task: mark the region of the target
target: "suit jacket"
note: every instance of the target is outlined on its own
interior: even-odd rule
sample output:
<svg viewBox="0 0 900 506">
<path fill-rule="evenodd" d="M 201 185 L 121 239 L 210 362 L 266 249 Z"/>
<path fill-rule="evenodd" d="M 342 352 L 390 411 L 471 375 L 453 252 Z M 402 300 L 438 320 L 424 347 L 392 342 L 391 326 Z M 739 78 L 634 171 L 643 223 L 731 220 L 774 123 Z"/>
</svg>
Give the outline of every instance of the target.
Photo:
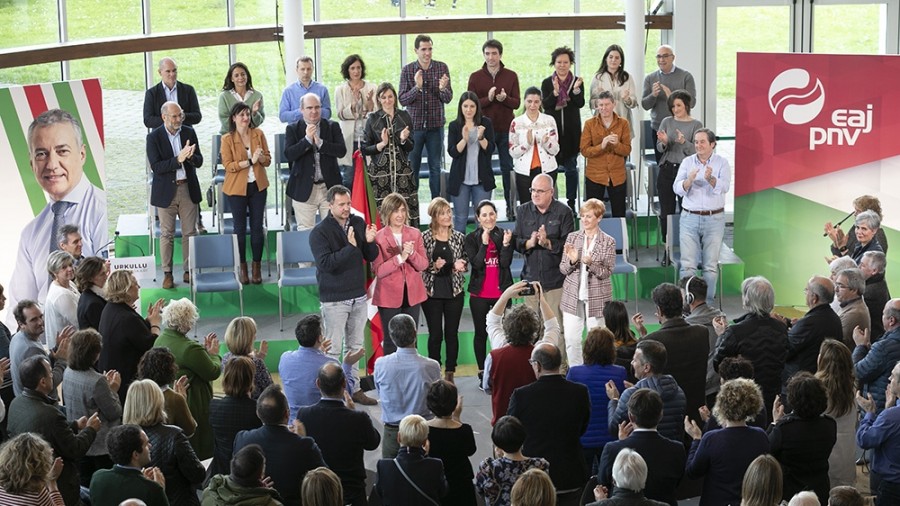
<svg viewBox="0 0 900 506">
<path fill-rule="evenodd" d="M 316 441 L 329 468 L 337 474 L 343 486 L 345 504 L 356 504 L 356 500 L 364 500 L 366 472 L 364 464 L 364 451 L 377 449 L 381 441 L 381 435 L 375 428 L 369 415 L 363 411 L 357 411 L 347 408 L 341 400 L 323 398 L 317 404 L 300 408 L 296 417 L 306 426 L 307 435 Z"/>
<path fill-rule="evenodd" d="M 264 425 L 257 429 L 240 431 L 235 438 L 233 451 L 236 452 L 250 444 L 256 444 L 261 446 L 266 456 L 266 475 L 272 478 L 275 488 L 281 495 L 286 506 L 299 506 L 301 502 L 299 485 L 308 471 L 326 465 L 319 448 L 312 438 L 299 436 L 289 431 L 286 426 Z"/>
<path fill-rule="evenodd" d="M 397 263 L 396 257 L 402 250 L 402 244 L 398 245 L 390 227 L 386 226 L 377 232 L 375 242 L 378 249 L 378 254 L 372 265 L 374 273 L 378 279 L 373 293 L 373 304 L 379 307 L 398 308 L 403 304 L 404 287 L 407 294 L 408 301 L 411 306 L 423 302 L 427 296 L 421 273 L 429 266 L 429 260 L 426 255 L 422 234 L 418 229 L 405 225 L 401 233 L 403 242 L 413 241 L 415 245 L 413 254 L 402 264 Z"/>
<path fill-rule="evenodd" d="M 829 304 L 825 303 L 812 308 L 789 329 L 787 336 L 787 352 L 781 377 L 782 385 L 786 385 L 789 378 L 799 371 L 804 370 L 814 374 L 817 370 L 817 364 L 819 349 L 825 338 L 841 340 L 843 334 L 840 317 L 836 314 Z M 848 349 L 853 349 L 854 345 Z"/>
<path fill-rule="evenodd" d="M 462 126 L 458 120 L 450 122 L 448 129 L 448 153 L 452 158 L 447 185 L 447 193 L 452 196 L 458 196 L 461 186 L 465 179 L 467 169 L 468 139 L 466 145 L 462 151 L 457 149 L 457 145 L 462 138 Z M 491 157 L 494 151 L 494 130 L 491 120 L 483 115 L 480 126 L 486 127 L 482 138 L 487 139 L 487 147 L 483 148 L 478 144 L 477 170 L 479 183 L 485 191 L 491 192 L 496 186 L 491 164 Z"/>
<path fill-rule="evenodd" d="M 435 502 L 439 503 L 441 498 L 447 494 L 448 484 L 444 474 L 442 460 L 425 456 L 424 449 L 416 448 L 402 447 L 395 459 L 381 459 L 376 464 L 377 478 L 373 491 L 381 498 L 381 503 L 385 506 L 428 506 L 433 504 L 424 497 L 410 484 L 397 467 L 397 463 L 401 466 L 410 479 Z"/>
<path fill-rule="evenodd" d="M 162 106 L 167 100 L 163 83 L 161 82 L 156 85 L 148 89 L 145 94 L 143 116 L 144 124 L 147 128 L 154 129 L 163 125 L 163 121 L 161 117 L 161 110 Z M 194 88 L 189 85 L 176 80 L 176 91 L 178 99 L 178 103 L 181 107 L 185 115 L 184 124 L 191 126 L 200 122 L 202 118 L 200 107 Z"/>
<path fill-rule="evenodd" d="M 103 469 L 96 471 L 90 482 L 90 494 L 92 504 L 102 505 L 106 504 L 111 505 L 118 504 L 130 498 L 135 498 L 143 501 L 149 506 L 169 506 L 165 491 L 159 484 L 145 478 L 139 470 L 116 466 L 111 469 Z"/>
<path fill-rule="evenodd" d="M 235 133 L 224 134 L 221 139 L 220 153 L 222 164 L 225 170 L 225 180 L 223 186 L 223 194 L 245 196 L 246 194 L 250 167 L 241 167 L 243 161 L 249 161 L 247 151 L 239 134 Z M 265 190 L 269 185 L 266 169 L 271 163 L 271 157 L 264 132 L 257 128 L 250 128 L 251 143 L 250 150 L 251 154 L 258 148 L 262 148 L 262 153 L 258 159 L 256 164 L 252 166 L 256 180 L 257 187 L 259 191 Z"/>
<path fill-rule="evenodd" d="M 313 146 L 306 138 L 306 122 L 301 120 L 296 123 L 288 125 L 286 129 L 284 155 L 285 159 L 291 163 L 290 177 L 286 189 L 286 194 L 294 200 L 300 202 L 307 202 L 311 193 L 315 177 L 314 152 Z M 346 155 L 347 149 L 339 124 L 322 118 L 319 123 L 319 136 L 323 143 L 317 149 L 320 155 L 320 167 L 323 179 L 327 188 L 342 183 L 342 177 L 338 164 L 338 159 Z"/>
<path fill-rule="evenodd" d="M 239 398 L 226 396 L 222 398 L 214 398 L 209 404 L 209 422 L 212 428 L 213 436 L 213 459 L 206 471 L 207 481 L 216 474 L 229 474 L 234 440 L 237 433 L 243 430 L 248 430 L 260 427 L 262 423 L 256 414 L 256 402 L 249 397 Z"/>
<path fill-rule="evenodd" d="M 523 423 L 527 434 L 523 449 L 524 455 L 544 457 L 550 464 L 550 476 L 558 492 L 582 488 L 589 477 L 582 451 L 580 439 L 588 427 L 591 406 L 588 389 L 583 385 L 567 381 L 562 375 L 544 375 L 533 383 L 516 389 L 510 398 L 508 414 L 517 417 Z"/>
<path fill-rule="evenodd" d="M 662 324 L 659 330 L 648 335 L 645 339 L 654 339 L 663 343 L 666 347 L 668 359 L 666 369 L 664 373 L 672 375 L 685 394 L 686 402 L 686 414 L 700 424 L 698 409 L 705 404 L 706 380 L 709 351 L 709 333 L 705 326 L 689 324 L 681 317 L 668 320 Z"/>
<path fill-rule="evenodd" d="M 36 433 L 51 445 L 55 456 L 64 459 L 64 467 L 56 483 L 67 506 L 80 505 L 78 460 L 85 456 L 96 437 L 96 431 L 88 426 L 79 432 L 74 423 L 69 424 L 56 403 L 40 393 L 26 388 L 23 394 L 16 397 L 9 407 L 7 428 L 10 438 L 26 432 Z"/>
<path fill-rule="evenodd" d="M 624 440 L 612 441 L 605 446 L 600 458 L 598 475 L 599 483 L 613 491 L 612 469 L 615 458 L 622 449 L 629 448 L 640 454 L 646 462 L 648 469 L 646 487 L 643 493 L 647 498 L 665 502 L 673 506 L 677 505 L 676 489 L 683 476 L 686 459 L 686 452 L 683 443 L 666 438 L 655 431 L 636 431 Z"/>
<path fill-rule="evenodd" d="M 137 367 L 142 355 L 153 346 L 155 338 L 151 333 L 149 322 L 143 318 L 132 308 L 125 303 L 110 303 L 106 305 L 102 313 L 98 330 L 102 336 L 102 346 L 98 363 L 99 370 L 103 371 L 115 369 L 121 374 L 121 384 L 118 394 L 123 407 L 127 390 L 137 373 Z"/>
<path fill-rule="evenodd" d="M 612 286 L 610 278 L 616 262 L 615 257 L 615 240 L 599 229 L 593 240 L 594 244 L 590 255 L 592 262 L 587 268 L 587 289 L 586 312 L 588 317 L 601 318 L 606 303 L 612 300 Z M 560 303 L 560 311 L 573 315 L 577 314 L 577 304 L 581 297 L 581 273 L 582 261 L 572 264 L 567 255 L 563 254 L 559 266 L 560 272 L 566 276 L 563 285 L 563 292 Z M 586 235 L 582 229 L 569 234 L 566 238 L 565 245 L 571 246 L 579 252 L 579 257 L 583 254 Z"/>
<path fill-rule="evenodd" d="M 176 172 L 179 167 L 177 157 L 168 138 L 168 134 L 164 125 L 155 129 L 147 135 L 147 157 L 154 175 L 151 188 L 151 205 L 163 208 L 169 207 L 177 191 Z M 200 151 L 196 134 L 191 127 L 183 125 L 180 130 L 180 137 L 183 148 L 189 142 L 196 147 L 194 154 L 183 162 L 183 166 L 186 176 L 191 202 L 198 203 L 202 200 L 201 190 L 195 169 L 202 167 L 203 157 Z"/>
<path fill-rule="evenodd" d="M 107 301 L 91 289 L 89 289 L 80 294 L 77 310 L 78 327 L 80 331 L 89 328 L 98 329 L 100 324 L 103 309 L 106 305 Z"/>
</svg>

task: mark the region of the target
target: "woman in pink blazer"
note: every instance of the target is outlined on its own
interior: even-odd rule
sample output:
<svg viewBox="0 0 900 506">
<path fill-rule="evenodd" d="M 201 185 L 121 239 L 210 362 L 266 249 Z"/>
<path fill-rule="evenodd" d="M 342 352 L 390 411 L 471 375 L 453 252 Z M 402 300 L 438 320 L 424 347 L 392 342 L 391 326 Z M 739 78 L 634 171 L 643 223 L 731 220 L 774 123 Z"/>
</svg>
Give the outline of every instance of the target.
<svg viewBox="0 0 900 506">
<path fill-rule="evenodd" d="M 396 347 L 391 339 L 388 324 L 392 317 L 400 313 L 409 314 L 415 321 L 419 319 L 420 305 L 427 297 L 421 273 L 429 264 L 425 251 L 422 235 L 418 229 L 408 225 L 408 212 L 405 198 L 397 193 L 391 193 L 384 198 L 381 205 L 382 221 L 387 225 L 377 232 L 375 240 L 379 253 L 372 265 L 377 279 L 374 290 L 373 303 L 377 306 L 382 323 L 384 338 L 382 346 L 385 355 L 395 352 Z"/>
</svg>

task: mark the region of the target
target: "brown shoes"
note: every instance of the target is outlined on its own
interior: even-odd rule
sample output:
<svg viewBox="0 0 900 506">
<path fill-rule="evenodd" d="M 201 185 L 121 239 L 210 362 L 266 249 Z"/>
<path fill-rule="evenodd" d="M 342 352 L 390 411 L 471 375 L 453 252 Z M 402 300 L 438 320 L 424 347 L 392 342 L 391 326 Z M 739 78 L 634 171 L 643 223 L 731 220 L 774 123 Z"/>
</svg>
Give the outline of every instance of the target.
<svg viewBox="0 0 900 506">
<path fill-rule="evenodd" d="M 248 275 L 248 268 L 246 262 L 240 262 L 240 280 L 241 284 L 246 285 L 250 283 Z"/>
<path fill-rule="evenodd" d="M 173 276 L 171 272 L 165 272 L 164 275 L 164 279 L 162 285 L 162 289 L 174 289 L 175 285 Z"/>
<path fill-rule="evenodd" d="M 191 283 L 191 279 L 190 274 L 189 272 L 185 271 L 183 275 L 183 282 L 187 284 L 189 284 Z"/>
<path fill-rule="evenodd" d="M 261 284 L 262 280 L 261 275 L 261 262 L 253 261 L 252 264 L 252 275 L 251 282 L 254 284 Z"/>
<path fill-rule="evenodd" d="M 351 397 L 354 403 L 362 405 L 371 406 L 377 405 L 378 401 L 366 395 L 363 390 L 357 390 Z"/>
</svg>

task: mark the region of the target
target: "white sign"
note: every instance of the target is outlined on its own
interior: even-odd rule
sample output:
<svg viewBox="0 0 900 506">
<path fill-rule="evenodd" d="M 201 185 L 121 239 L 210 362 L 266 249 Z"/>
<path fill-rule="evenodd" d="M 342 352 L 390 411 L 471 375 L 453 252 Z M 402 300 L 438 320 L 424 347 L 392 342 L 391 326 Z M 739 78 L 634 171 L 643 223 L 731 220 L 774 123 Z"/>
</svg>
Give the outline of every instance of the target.
<svg viewBox="0 0 900 506">
<path fill-rule="evenodd" d="M 110 259 L 110 272 L 121 270 L 130 270 L 137 280 L 153 280 L 156 276 L 156 265 L 154 256 L 145 256 L 141 257 L 127 257 Z"/>
</svg>

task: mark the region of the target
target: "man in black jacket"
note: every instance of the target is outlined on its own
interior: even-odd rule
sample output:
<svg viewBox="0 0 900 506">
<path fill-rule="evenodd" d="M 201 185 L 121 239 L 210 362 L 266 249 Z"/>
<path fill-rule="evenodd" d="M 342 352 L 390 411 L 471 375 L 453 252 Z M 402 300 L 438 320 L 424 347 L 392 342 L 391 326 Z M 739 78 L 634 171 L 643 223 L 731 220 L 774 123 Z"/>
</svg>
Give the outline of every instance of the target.
<svg viewBox="0 0 900 506">
<path fill-rule="evenodd" d="M 364 451 L 377 449 L 381 441 L 381 436 L 367 413 L 354 411 L 352 401 L 346 395 L 346 378 L 340 365 L 335 362 L 329 362 L 320 367 L 316 384 L 323 397 L 317 404 L 300 408 L 297 418 L 305 428 L 306 434 L 314 439 L 320 448 L 324 459 L 341 480 L 344 493 L 344 504 L 359 506 L 366 506 Z"/>
<path fill-rule="evenodd" d="M 811 309 L 801 318 L 793 322 L 788 321 L 782 317 L 783 322 L 789 325 L 787 345 L 787 354 L 782 375 L 782 386 L 786 385 L 791 376 L 800 371 L 807 371 L 814 374 L 817 370 L 818 353 L 822 342 L 827 338 L 842 340 L 843 332 L 840 318 L 829 305 L 834 298 L 834 286 L 830 279 L 820 276 L 815 276 L 809 280 L 805 290 L 807 306 Z"/>
<path fill-rule="evenodd" d="M 192 86 L 177 80 L 177 74 L 178 70 L 176 62 L 171 57 L 164 57 L 159 61 L 158 72 L 162 82 L 146 90 L 143 109 L 143 117 L 144 125 L 149 129 L 154 129 L 164 124 L 163 118 L 160 113 L 162 105 L 166 102 L 171 101 L 178 103 L 184 112 L 184 124 L 192 126 L 197 124 L 203 119 L 196 93 Z"/>
<path fill-rule="evenodd" d="M 94 413 L 90 418 L 83 417 L 69 424 L 56 402 L 48 396 L 53 390 L 53 378 L 49 361 L 43 356 L 38 355 L 27 358 L 20 366 L 19 372 L 24 388 L 23 394 L 15 398 L 9 408 L 8 432 L 11 437 L 27 432 L 37 433 L 52 446 L 55 456 L 63 459 L 64 467 L 57 481 L 59 490 L 67 506 L 75 506 L 81 504 L 79 496 L 80 482 L 78 467 L 78 461 L 85 456 L 95 439 L 101 424 L 98 414 Z"/>
<path fill-rule="evenodd" d="M 869 311 L 871 323 L 870 331 L 871 341 L 876 342 L 885 332 L 881 317 L 884 306 L 892 298 L 885 280 L 886 257 L 883 252 L 875 251 L 865 252 L 859 263 L 859 268 L 865 278 L 865 284 L 864 301 Z"/>
<path fill-rule="evenodd" d="M 329 188 L 326 194 L 329 212 L 315 227 L 310 235 L 309 244 L 316 261 L 316 274 L 326 339 L 333 343 L 328 353 L 337 363 L 343 361 L 342 354 L 358 353 L 363 348 L 364 330 L 367 319 L 366 272 L 364 262 L 373 262 L 379 253 L 375 241 L 376 229 L 374 224 L 367 226 L 362 218 L 351 214 L 351 195 L 347 188 L 339 184 Z M 364 405 L 376 405 L 377 401 L 367 396 L 359 388 L 358 367 L 353 367 L 353 400 Z M 348 361 L 348 365 L 355 366 L 357 361 Z"/>
</svg>

